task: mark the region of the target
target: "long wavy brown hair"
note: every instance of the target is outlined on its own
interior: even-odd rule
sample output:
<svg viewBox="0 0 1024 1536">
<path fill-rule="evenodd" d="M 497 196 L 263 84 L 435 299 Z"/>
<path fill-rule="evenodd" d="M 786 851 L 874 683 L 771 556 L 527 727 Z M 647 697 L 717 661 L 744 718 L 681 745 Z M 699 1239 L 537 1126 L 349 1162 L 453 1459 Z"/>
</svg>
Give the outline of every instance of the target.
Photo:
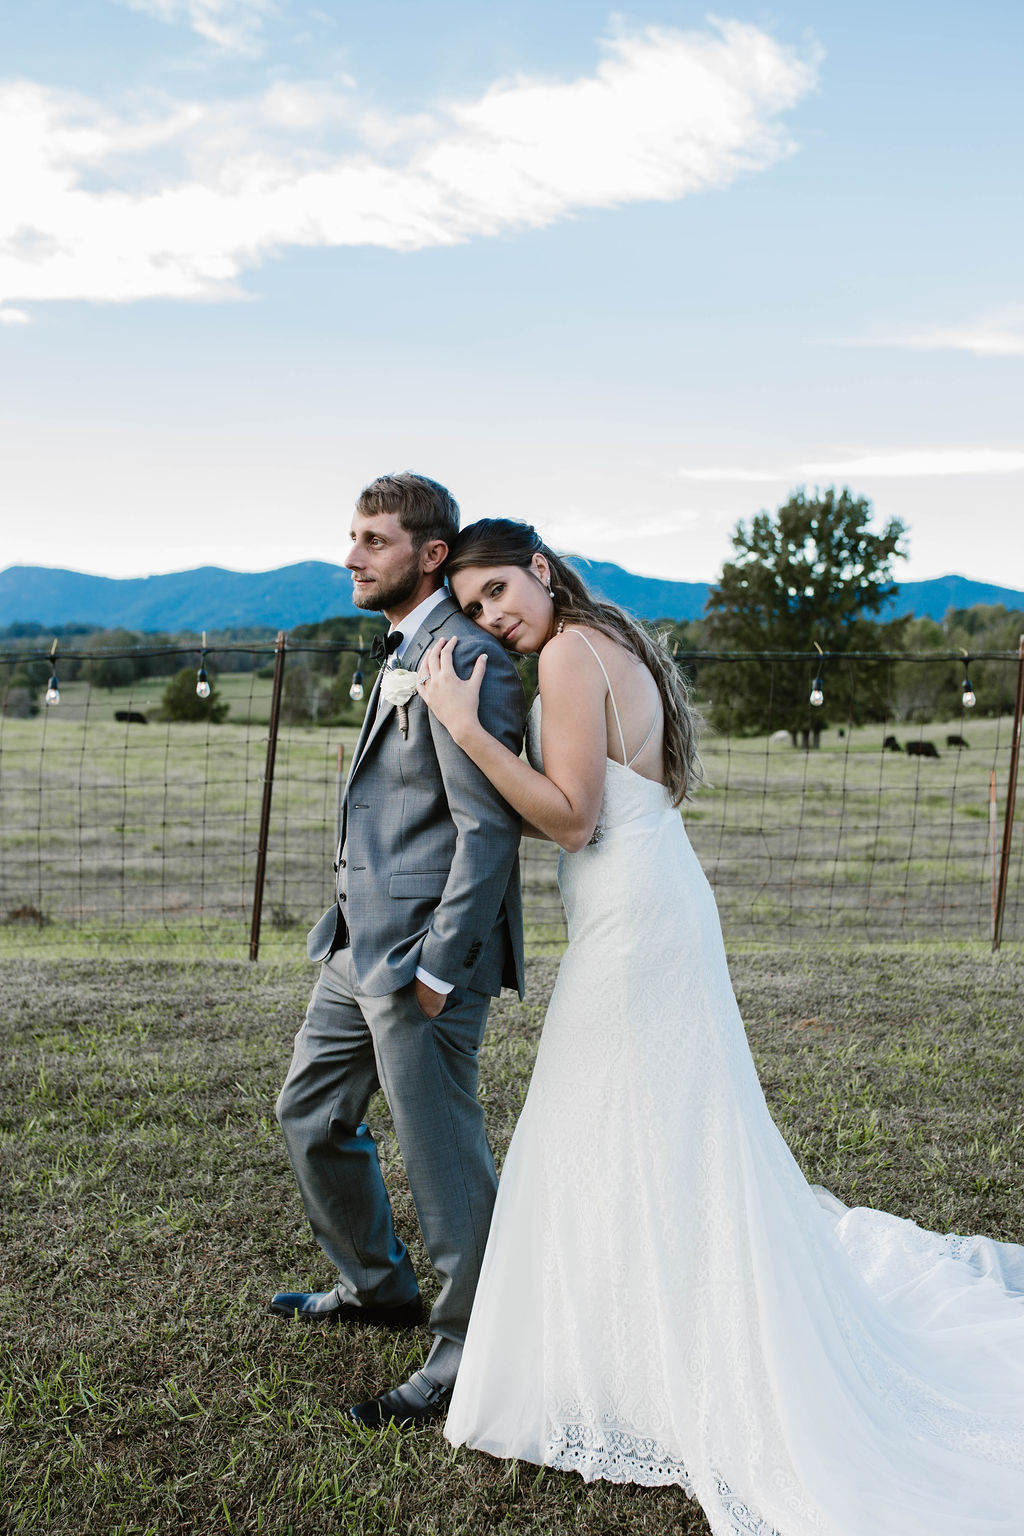
<svg viewBox="0 0 1024 1536">
<path fill-rule="evenodd" d="M 666 784 L 676 805 L 691 797 L 704 776 L 698 750 L 700 719 L 691 703 L 688 685 L 673 661 L 662 638 L 648 631 L 619 606 L 593 597 L 574 568 L 546 546 L 532 525 L 509 519 L 482 519 L 463 529 L 454 541 L 443 571 L 448 581 L 462 569 L 509 565 L 529 570 L 534 555 L 540 553 L 548 563 L 556 617 L 562 621 L 595 628 L 633 654 L 651 672 L 660 693 L 664 715 L 664 768 Z"/>
</svg>

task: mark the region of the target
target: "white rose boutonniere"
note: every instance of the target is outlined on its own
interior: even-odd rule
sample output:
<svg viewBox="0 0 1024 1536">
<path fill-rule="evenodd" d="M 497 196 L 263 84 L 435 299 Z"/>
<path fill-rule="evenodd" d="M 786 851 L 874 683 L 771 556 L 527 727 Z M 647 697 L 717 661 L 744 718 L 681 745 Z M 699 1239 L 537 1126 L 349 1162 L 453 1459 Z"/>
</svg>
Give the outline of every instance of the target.
<svg viewBox="0 0 1024 1536">
<path fill-rule="evenodd" d="M 407 739 L 409 726 L 408 711 L 408 703 L 417 691 L 418 678 L 416 673 L 401 667 L 385 667 L 381 679 L 381 697 L 385 703 L 397 706 L 398 723 L 404 739 Z"/>
</svg>

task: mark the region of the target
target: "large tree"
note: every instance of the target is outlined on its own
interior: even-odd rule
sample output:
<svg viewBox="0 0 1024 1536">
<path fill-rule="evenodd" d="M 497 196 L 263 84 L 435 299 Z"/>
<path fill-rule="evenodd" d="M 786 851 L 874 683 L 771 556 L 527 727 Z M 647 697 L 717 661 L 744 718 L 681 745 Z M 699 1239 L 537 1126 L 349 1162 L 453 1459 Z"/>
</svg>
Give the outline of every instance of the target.
<svg viewBox="0 0 1024 1536">
<path fill-rule="evenodd" d="M 731 539 L 737 556 L 725 564 L 719 582 L 709 592 L 706 643 L 713 650 L 768 652 L 838 653 L 879 648 L 897 641 L 901 621 L 882 626 L 871 621 L 897 589 L 892 580 L 892 563 L 906 554 L 901 543 L 906 528 L 893 518 L 878 532 L 871 531 L 871 502 L 844 489 L 829 488 L 810 497 L 800 488 L 773 514 L 761 512 L 749 524 L 739 523 Z M 782 728 L 814 745 L 828 720 L 829 686 L 825 687 L 826 705 L 818 710 L 808 704 L 814 663 L 750 661 L 719 665 L 713 680 L 713 718 L 720 727 L 753 732 Z M 870 711 L 873 688 L 867 671 L 860 690 L 836 689 L 834 670 L 825 664 L 823 680 L 833 671 L 831 694 L 844 720 Z"/>
</svg>

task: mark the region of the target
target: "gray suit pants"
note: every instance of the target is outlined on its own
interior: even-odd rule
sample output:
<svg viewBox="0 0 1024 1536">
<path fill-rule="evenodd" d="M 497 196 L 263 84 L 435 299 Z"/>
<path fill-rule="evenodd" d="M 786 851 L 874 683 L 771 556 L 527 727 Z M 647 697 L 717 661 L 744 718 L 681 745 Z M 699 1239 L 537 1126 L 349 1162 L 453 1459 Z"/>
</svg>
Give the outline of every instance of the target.
<svg viewBox="0 0 1024 1536">
<path fill-rule="evenodd" d="M 489 1227 L 497 1181 L 477 1094 L 479 1049 L 490 1001 L 488 995 L 456 987 L 440 1016 L 431 1022 L 417 1005 L 413 984 L 380 998 L 358 995 L 348 948 L 335 952 L 323 964 L 276 1108 L 307 1216 L 317 1241 L 337 1269 L 340 1297 L 356 1305 L 400 1305 L 417 1295 L 417 1281 L 405 1246 L 397 1236 L 373 1138 L 363 1121 L 371 1095 L 381 1087 L 389 1104 L 426 1248 L 442 1285 L 429 1321 L 436 1338 L 426 1366 L 433 1379 L 446 1386 L 455 1380 Z"/>
</svg>

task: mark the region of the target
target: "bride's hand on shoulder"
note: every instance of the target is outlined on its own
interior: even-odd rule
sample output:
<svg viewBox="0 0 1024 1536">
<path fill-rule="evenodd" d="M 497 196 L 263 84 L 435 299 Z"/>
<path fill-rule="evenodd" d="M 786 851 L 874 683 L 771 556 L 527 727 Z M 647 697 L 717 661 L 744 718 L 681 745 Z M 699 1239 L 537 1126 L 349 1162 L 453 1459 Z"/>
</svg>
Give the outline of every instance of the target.
<svg viewBox="0 0 1024 1536">
<path fill-rule="evenodd" d="M 479 722 L 479 699 L 487 662 L 486 653 L 478 657 L 468 678 L 461 679 L 455 670 L 453 658 L 458 636 L 436 642 L 425 654 L 419 666 L 417 692 L 459 746 L 476 730 L 481 729 Z"/>
<path fill-rule="evenodd" d="M 538 664 L 539 687 L 544 704 L 541 725 L 544 772 L 538 771 L 479 723 L 479 702 L 486 669 L 486 654 L 479 655 L 467 679 L 459 678 L 454 665 L 455 638 L 436 643 L 425 655 L 418 669 L 418 693 L 462 750 L 528 825 L 572 853 L 584 847 L 592 836 L 599 814 L 604 784 L 607 748 L 605 713 L 606 682 L 596 662 L 568 634 L 555 636 L 541 648 Z"/>
</svg>

